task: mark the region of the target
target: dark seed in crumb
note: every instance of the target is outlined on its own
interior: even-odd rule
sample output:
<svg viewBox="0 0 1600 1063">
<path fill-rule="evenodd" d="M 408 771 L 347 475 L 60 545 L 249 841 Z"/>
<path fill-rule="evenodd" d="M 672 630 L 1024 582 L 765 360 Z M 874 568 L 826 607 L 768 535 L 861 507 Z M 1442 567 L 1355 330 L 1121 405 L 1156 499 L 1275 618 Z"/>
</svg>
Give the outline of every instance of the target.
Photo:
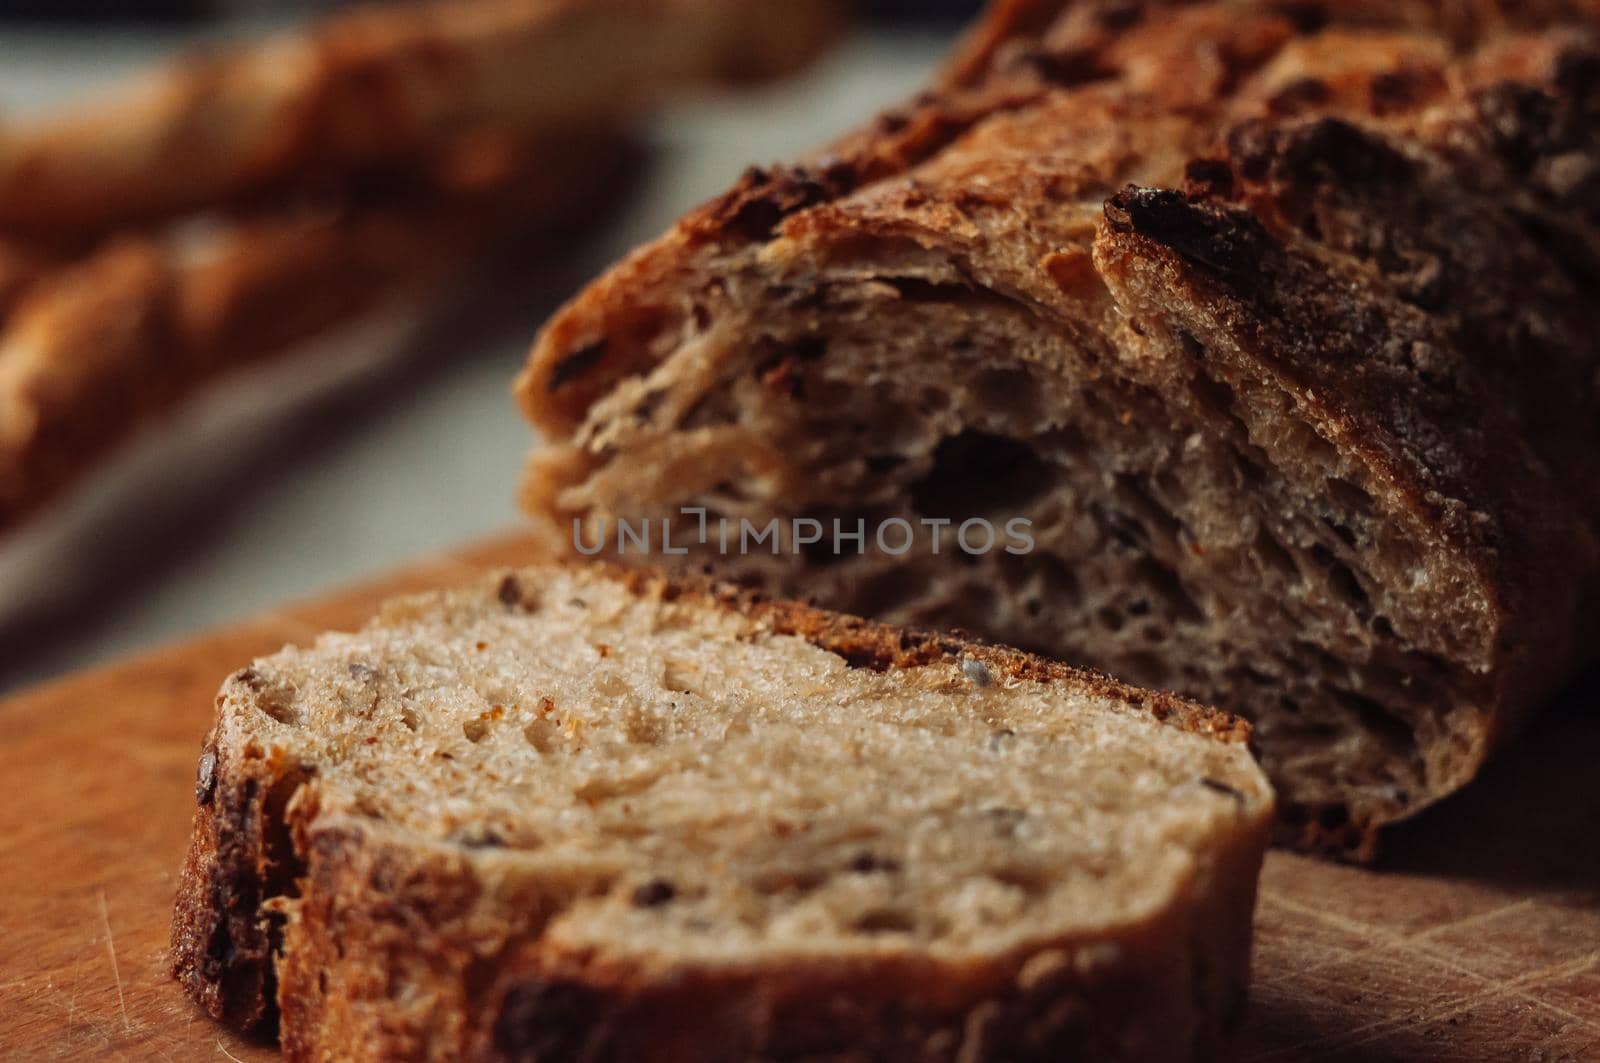
<svg viewBox="0 0 1600 1063">
<path fill-rule="evenodd" d="M 992 822 L 997 828 L 1005 830 L 1014 830 L 1019 823 L 1026 817 L 1026 813 L 1021 809 L 1004 806 L 985 808 L 982 814 Z"/>
<path fill-rule="evenodd" d="M 508 606 L 514 606 L 520 604 L 522 600 L 522 592 L 518 579 L 513 575 L 507 575 L 499 585 L 497 596 L 500 602 Z"/>
<path fill-rule="evenodd" d="M 197 803 L 203 806 L 210 803 L 214 794 L 216 779 L 217 753 L 209 748 L 199 757 L 195 790 Z"/>
<path fill-rule="evenodd" d="M 1242 803 L 1243 795 L 1233 787 L 1208 777 L 1200 778 L 1200 784 L 1216 792 L 1227 795 Z"/>
<path fill-rule="evenodd" d="M 636 907 L 649 908 L 661 906 L 673 900 L 676 895 L 676 890 L 672 883 L 664 879 L 657 878 L 649 881 L 636 888 L 632 895 L 632 902 Z"/>
<path fill-rule="evenodd" d="M 880 857 L 869 850 L 863 850 L 855 855 L 851 860 L 848 866 L 852 872 L 863 874 L 881 872 L 895 872 L 901 868 L 899 862 L 891 858 Z"/>
</svg>

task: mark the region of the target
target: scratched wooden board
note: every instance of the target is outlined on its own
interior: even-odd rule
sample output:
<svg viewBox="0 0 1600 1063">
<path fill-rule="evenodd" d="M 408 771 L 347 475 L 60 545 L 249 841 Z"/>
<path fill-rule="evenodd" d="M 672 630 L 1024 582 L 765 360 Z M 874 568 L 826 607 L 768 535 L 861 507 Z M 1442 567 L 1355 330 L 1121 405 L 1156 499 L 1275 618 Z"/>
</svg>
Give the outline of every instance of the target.
<svg viewBox="0 0 1600 1063">
<path fill-rule="evenodd" d="M 1336 866 L 1282 853 L 1269 857 L 1258 911 L 1251 1009 L 1237 1052 L 1243 1060 L 1600 1060 L 1600 723 L 1593 698 L 1575 697 L 1553 714 L 1467 794 L 1395 835 L 1383 871 Z M 71 677 L 0 702 L 0 872 L 0 1058 L 264 1059 L 273 1047 L 241 1040 L 197 1014 L 166 975 L 167 920 L 189 826 L 195 758 L 220 679 L 250 659 L 329 628 L 355 627 L 387 594 L 468 581 L 485 568 L 535 557 L 530 541 L 509 538 L 416 565 L 387 579 L 123 663 Z"/>
</svg>

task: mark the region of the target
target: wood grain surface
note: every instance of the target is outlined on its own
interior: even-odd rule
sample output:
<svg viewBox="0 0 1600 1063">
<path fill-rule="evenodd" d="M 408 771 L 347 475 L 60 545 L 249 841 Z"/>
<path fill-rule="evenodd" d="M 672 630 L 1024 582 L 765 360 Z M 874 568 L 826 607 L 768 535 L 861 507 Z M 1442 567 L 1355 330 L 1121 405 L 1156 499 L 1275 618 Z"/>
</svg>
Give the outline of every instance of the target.
<svg viewBox="0 0 1600 1063">
<path fill-rule="evenodd" d="M 1384 867 L 1367 871 L 1275 852 L 1268 859 L 1257 917 L 1255 972 L 1250 1012 L 1237 1052 L 1241 1060 L 1498 1061 L 1600 1060 L 1600 695 L 1588 691 L 1569 698 L 1467 793 L 1392 834 Z M 423 562 L 381 581 L 257 618 L 235 628 L 27 691 L 0 704 L 0 946 L 0 1059 L 108 1058 L 193 1060 L 270 1058 L 273 1046 L 243 1041 L 199 1015 L 167 977 L 166 939 L 176 875 L 189 833 L 196 756 L 221 679 L 251 659 L 327 629 L 356 627 L 389 594 L 466 581 L 483 570 L 536 557 L 535 544 L 515 536 Z"/>
</svg>

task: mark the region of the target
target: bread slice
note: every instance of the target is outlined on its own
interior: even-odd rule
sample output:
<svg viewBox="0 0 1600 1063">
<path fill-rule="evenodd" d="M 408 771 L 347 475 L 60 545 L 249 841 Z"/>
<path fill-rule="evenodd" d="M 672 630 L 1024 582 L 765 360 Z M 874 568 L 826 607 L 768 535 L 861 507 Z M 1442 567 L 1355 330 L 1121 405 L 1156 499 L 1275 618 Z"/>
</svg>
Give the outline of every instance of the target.
<svg viewBox="0 0 1600 1063">
<path fill-rule="evenodd" d="M 1600 302 L 1600 52 L 1595 5 L 1576 3 L 997 3 L 932 90 L 797 166 L 757 170 L 586 290 L 547 326 L 518 385 L 522 403 L 553 445 L 535 452 L 526 502 L 568 541 L 618 552 L 619 519 L 649 531 L 653 561 L 717 570 L 750 584 L 899 623 L 953 625 L 1235 710 L 1252 719 L 1291 841 L 1370 857 L 1379 828 L 1463 786 L 1530 710 L 1596 656 L 1600 593 Z M 720 528 L 765 530 L 776 519 L 780 543 L 723 547 Z M 662 521 L 671 523 L 682 558 L 662 551 Z"/>
<path fill-rule="evenodd" d="M 516 572 L 473 590 L 392 603 L 370 627 L 257 661 L 223 684 L 217 722 L 200 758 L 196 828 L 180 887 L 172 937 L 175 974 L 209 1013 L 244 1027 L 263 1027 L 281 1008 L 281 1044 L 292 1058 L 504 1058 L 566 1060 L 877 1059 L 1185 1059 L 1213 1055 L 1243 1000 L 1255 883 L 1271 823 L 1271 793 L 1234 718 L 1007 649 L 889 628 L 737 591 L 606 569 L 551 566 Z"/>
</svg>

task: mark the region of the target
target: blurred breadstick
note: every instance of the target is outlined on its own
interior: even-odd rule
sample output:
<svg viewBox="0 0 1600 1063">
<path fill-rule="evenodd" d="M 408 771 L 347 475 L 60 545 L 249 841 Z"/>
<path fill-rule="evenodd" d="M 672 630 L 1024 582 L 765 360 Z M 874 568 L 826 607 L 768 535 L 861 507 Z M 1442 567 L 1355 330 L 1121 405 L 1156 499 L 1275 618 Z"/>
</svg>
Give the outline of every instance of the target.
<svg viewBox="0 0 1600 1063">
<path fill-rule="evenodd" d="M 789 70 L 813 55 L 830 34 L 834 8 L 826 0 L 445 0 L 426 4 L 359 9 L 290 35 L 218 55 L 194 57 L 111 99 L 0 137 L 0 229 L 51 234 L 100 230 L 299 186 L 326 187 L 372 170 L 407 169 L 454 147 L 459 136 L 489 131 L 526 138 L 613 124 L 673 86 L 725 78 L 769 76 Z"/>
<path fill-rule="evenodd" d="M 49 500 L 136 430 L 228 370 L 275 355 L 410 294 L 424 298 L 492 242 L 521 227 L 555 222 L 610 194 L 623 152 L 617 136 L 598 133 L 515 154 L 505 145 L 460 159 L 455 178 L 465 185 L 447 193 L 415 194 L 339 205 L 295 206 L 242 219 L 223 216 L 117 237 L 81 261 L 29 279 L 0 328 L 0 535 Z"/>
</svg>

